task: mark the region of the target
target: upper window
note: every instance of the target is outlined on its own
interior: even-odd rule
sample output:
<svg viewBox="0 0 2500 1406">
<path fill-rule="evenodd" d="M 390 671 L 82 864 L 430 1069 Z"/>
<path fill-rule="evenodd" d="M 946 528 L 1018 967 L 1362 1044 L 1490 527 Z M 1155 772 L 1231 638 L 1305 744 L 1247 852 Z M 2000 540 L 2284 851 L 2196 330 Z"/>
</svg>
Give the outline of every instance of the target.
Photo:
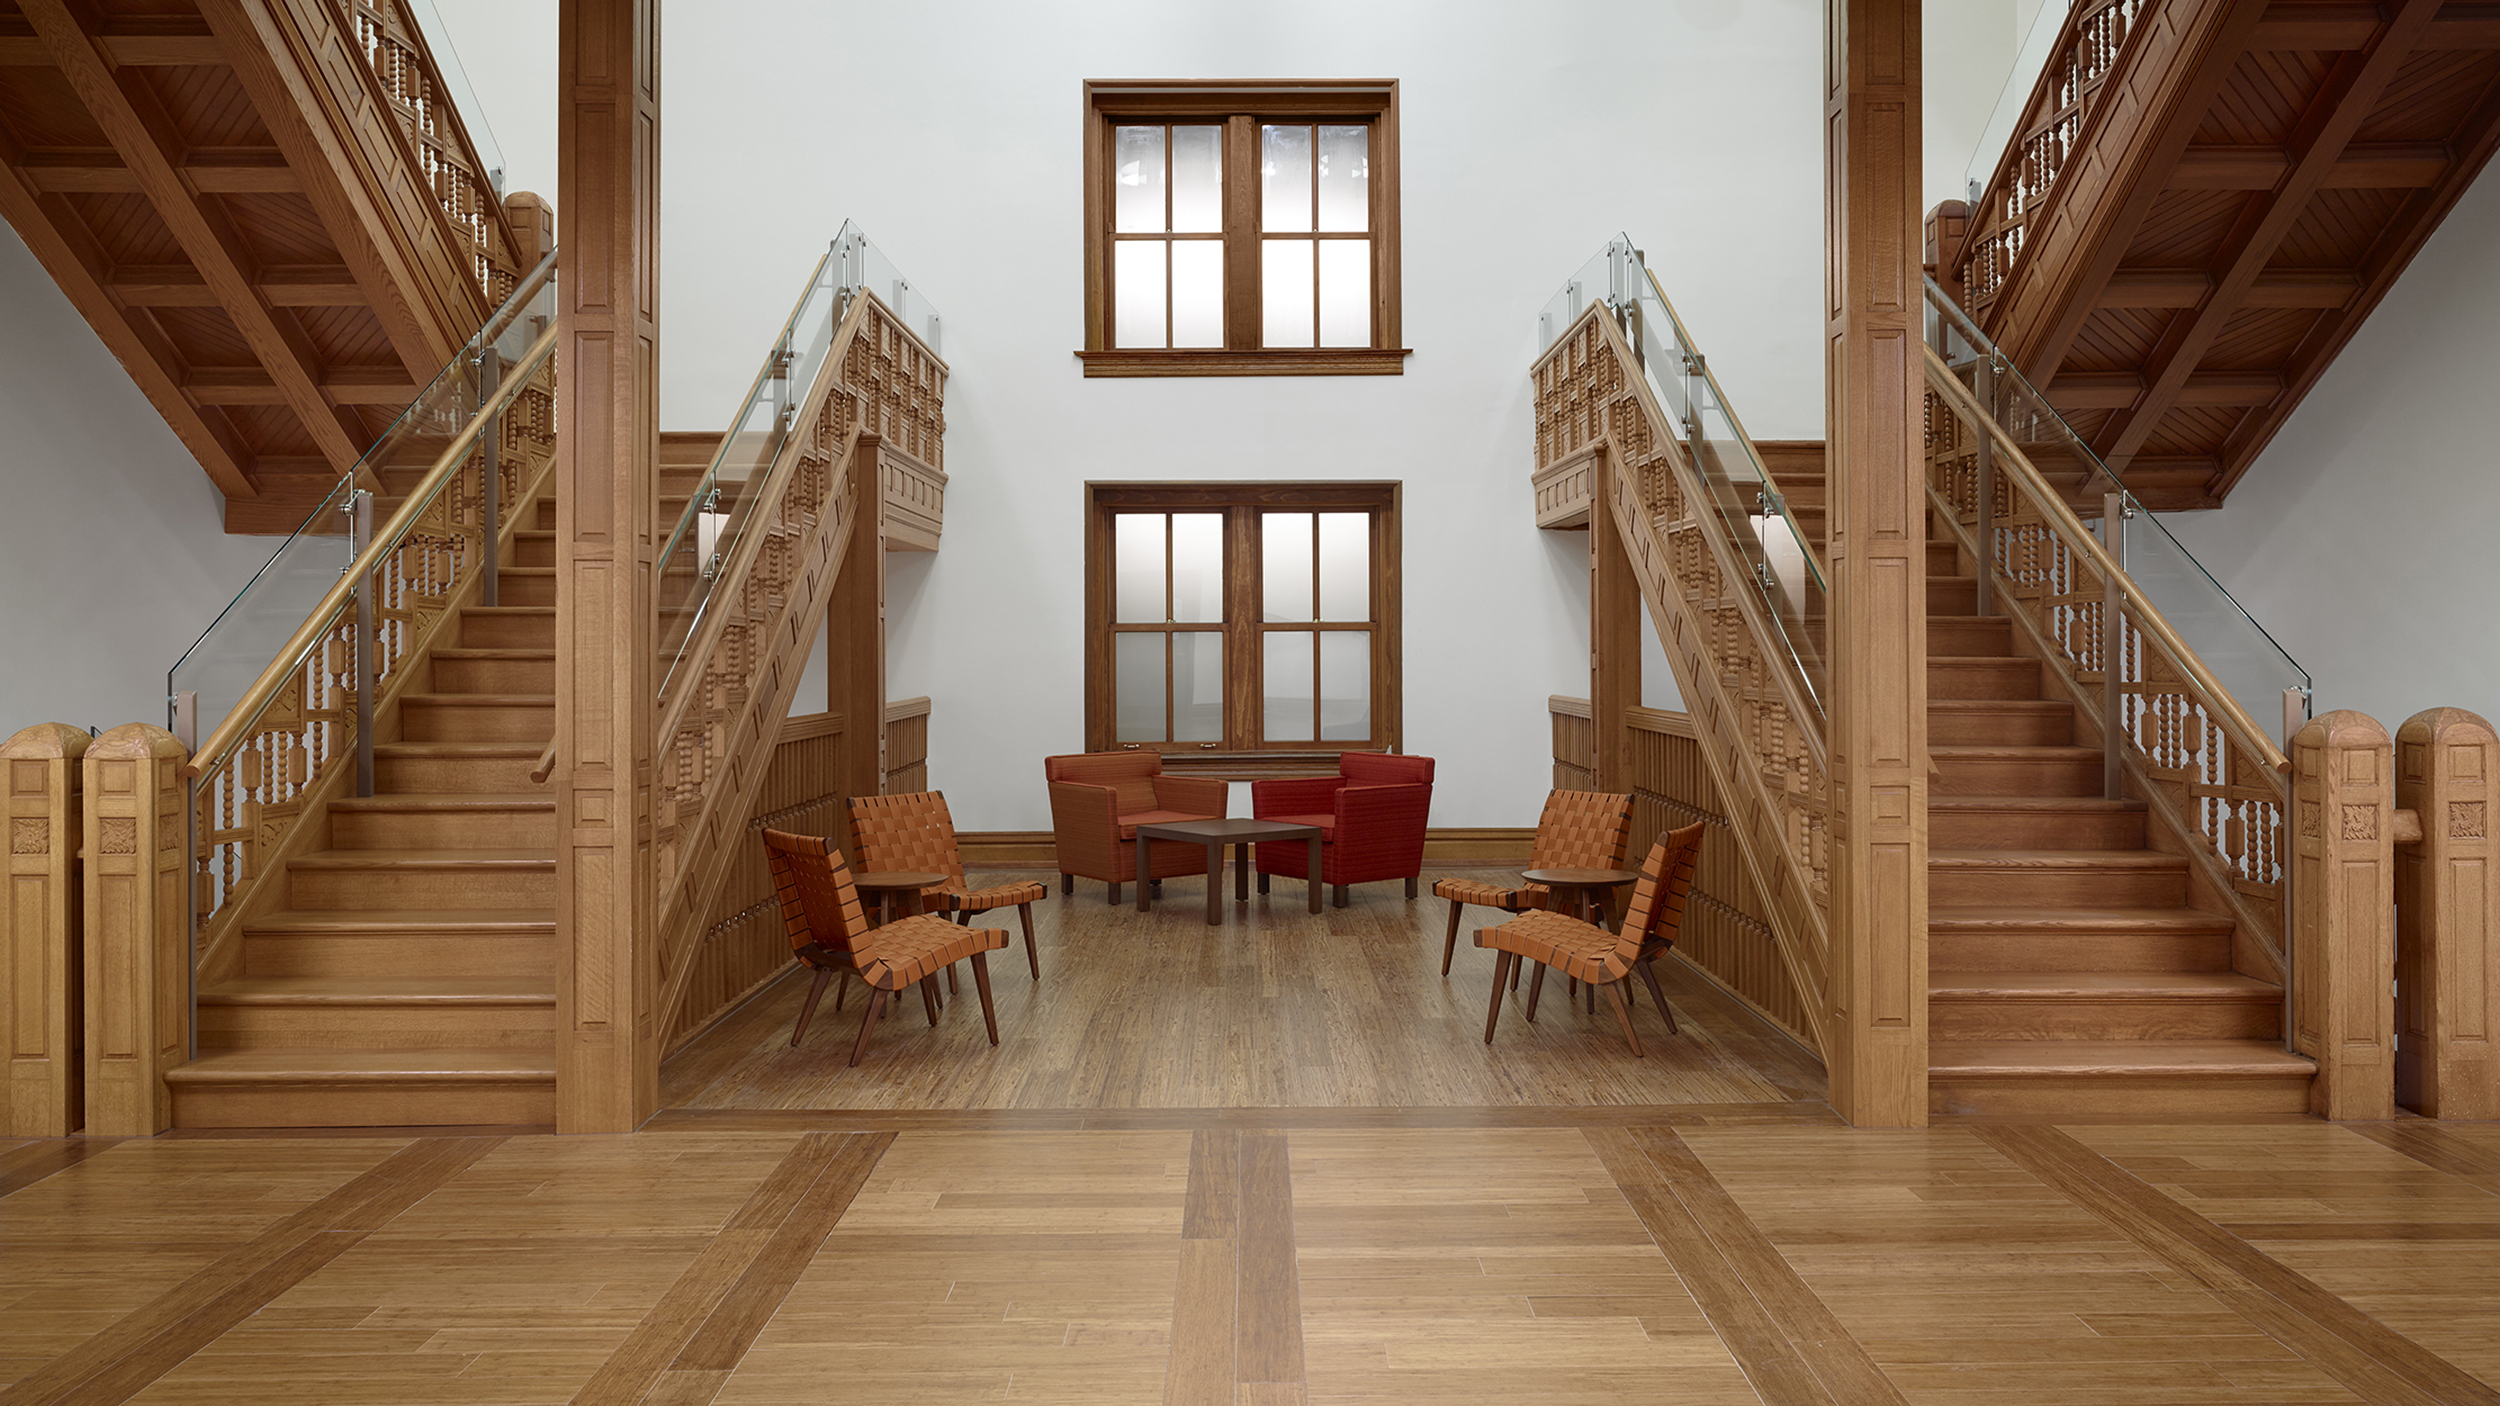
<svg viewBox="0 0 2500 1406">
<path fill-rule="evenodd" d="M 1086 198 L 1087 375 L 1399 373 L 1403 365 L 1398 298 L 1395 83 L 1088 83 Z"/>
</svg>

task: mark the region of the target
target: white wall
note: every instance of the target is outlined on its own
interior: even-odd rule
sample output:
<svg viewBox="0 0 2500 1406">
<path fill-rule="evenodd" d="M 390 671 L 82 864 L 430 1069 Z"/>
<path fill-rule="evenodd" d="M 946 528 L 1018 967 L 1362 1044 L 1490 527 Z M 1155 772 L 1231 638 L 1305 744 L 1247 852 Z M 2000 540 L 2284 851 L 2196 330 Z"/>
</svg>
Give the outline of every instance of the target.
<svg viewBox="0 0 2500 1406">
<path fill-rule="evenodd" d="M 2500 175 L 2486 169 L 2217 511 L 2165 515 L 2167 525 L 2315 677 L 2315 709 L 2358 708 L 2393 729 L 2424 707 L 2455 706 L 2500 718 L 2500 657 L 2491 623 L 2500 594 L 2500 551 L 2493 548 L 2493 525 L 2500 522 L 2500 472 L 2495 472 L 2493 333 L 2500 325 Z"/>
<path fill-rule="evenodd" d="M 0 736 L 45 720 L 105 730 L 129 722 L 165 724 L 166 670 L 275 548 L 278 539 L 224 535 L 222 495 L 14 231 L 0 224 L 0 505 Z"/>
</svg>

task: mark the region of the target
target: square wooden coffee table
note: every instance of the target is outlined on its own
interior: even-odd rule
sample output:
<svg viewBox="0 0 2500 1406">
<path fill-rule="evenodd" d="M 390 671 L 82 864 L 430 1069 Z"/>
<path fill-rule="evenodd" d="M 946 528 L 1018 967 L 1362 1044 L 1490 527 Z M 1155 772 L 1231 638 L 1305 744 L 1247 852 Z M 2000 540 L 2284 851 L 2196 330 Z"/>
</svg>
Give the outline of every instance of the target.
<svg viewBox="0 0 2500 1406">
<path fill-rule="evenodd" d="M 1182 842 L 1203 845 L 1207 853 L 1207 924 L 1221 925 L 1220 886 L 1224 845 L 1236 845 L 1235 900 L 1247 903 L 1249 896 L 1248 876 L 1252 867 L 1251 844 L 1263 842 L 1306 840 L 1309 848 L 1307 867 L 1310 913 L 1321 912 L 1321 832 L 1317 827 L 1239 818 L 1138 825 L 1136 829 L 1137 911 L 1148 912 L 1151 906 L 1150 841 Z"/>
</svg>

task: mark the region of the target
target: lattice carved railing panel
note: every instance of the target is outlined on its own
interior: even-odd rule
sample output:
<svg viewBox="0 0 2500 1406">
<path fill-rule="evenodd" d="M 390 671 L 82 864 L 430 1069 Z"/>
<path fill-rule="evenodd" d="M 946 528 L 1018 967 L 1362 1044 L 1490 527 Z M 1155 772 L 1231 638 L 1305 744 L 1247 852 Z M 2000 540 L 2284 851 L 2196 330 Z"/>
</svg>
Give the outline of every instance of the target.
<svg viewBox="0 0 2500 1406">
<path fill-rule="evenodd" d="M 422 184 L 462 245 L 460 252 L 465 274 L 475 282 L 488 307 L 501 306 L 524 273 L 507 241 L 498 193 L 488 173 L 479 169 L 479 155 L 463 137 L 443 82 L 412 17 L 398 0 L 327 0 L 335 6 L 414 153 L 418 168 L 413 177 Z"/>
</svg>

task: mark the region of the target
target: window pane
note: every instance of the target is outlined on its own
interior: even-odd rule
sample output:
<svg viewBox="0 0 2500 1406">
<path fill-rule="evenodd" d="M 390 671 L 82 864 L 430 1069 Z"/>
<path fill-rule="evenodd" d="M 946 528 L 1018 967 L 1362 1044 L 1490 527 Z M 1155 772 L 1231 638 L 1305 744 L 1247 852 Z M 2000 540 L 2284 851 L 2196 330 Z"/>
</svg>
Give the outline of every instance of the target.
<svg viewBox="0 0 2500 1406">
<path fill-rule="evenodd" d="M 1320 633 L 1320 739 L 1327 741 L 1363 741 L 1371 738 L 1371 631 L 1330 631 Z"/>
<path fill-rule="evenodd" d="M 1262 228 L 1269 233 L 1304 232 L 1311 230 L 1311 150 L 1312 128 L 1305 126 L 1262 126 Z"/>
<path fill-rule="evenodd" d="M 1369 621 L 1371 617 L 1369 514 L 1334 512 L 1319 514 L 1318 540 L 1320 597 L 1317 618 L 1328 621 Z"/>
<path fill-rule="evenodd" d="M 1221 173 L 1221 126 L 1180 126 L 1172 129 L 1172 230 L 1176 232 L 1219 232 L 1222 228 Z"/>
<path fill-rule="evenodd" d="M 1332 240 L 1319 242 L 1320 307 L 1320 345 L 1328 347 L 1366 347 L 1372 345 L 1370 281 L 1370 240 Z"/>
<path fill-rule="evenodd" d="M 1263 329 L 1262 344 L 1267 347 L 1313 347 L 1313 240 L 1263 240 Z"/>
<path fill-rule="evenodd" d="M 1268 632 L 1264 636 L 1264 738 L 1270 742 L 1315 740 L 1313 631 Z"/>
<path fill-rule="evenodd" d="M 1115 183 L 1115 231 L 1124 233 L 1161 232 L 1165 227 L 1165 133 L 1161 126 L 1120 126 L 1115 129 L 1114 177 Z"/>
<path fill-rule="evenodd" d="M 1171 242 L 1172 274 L 1172 344 L 1176 347 L 1220 347 L 1223 343 L 1223 244 L 1215 240 L 1178 240 Z"/>
<path fill-rule="evenodd" d="M 1166 741 L 1165 634 L 1132 632 L 1115 634 L 1115 741 L 1157 742 Z"/>
<path fill-rule="evenodd" d="M 1165 517 L 1161 514 L 1118 514 L 1113 517 L 1114 540 L 1115 598 L 1114 620 L 1118 623 L 1160 623 L 1167 619 L 1165 588 Z"/>
<path fill-rule="evenodd" d="M 1318 228 L 1323 231 L 1363 232 L 1368 230 L 1368 128 L 1360 126 L 1320 126 L 1318 130 Z"/>
<path fill-rule="evenodd" d="M 1114 290 L 1115 312 L 1114 346 L 1126 348 L 1162 348 L 1166 346 L 1165 307 L 1165 242 L 1148 240 L 1114 241 Z"/>
<path fill-rule="evenodd" d="M 1195 623 L 1221 622 L 1223 615 L 1223 516 L 1219 513 L 1180 513 L 1172 515 L 1172 621 Z"/>
<path fill-rule="evenodd" d="M 1263 620 L 1270 622 L 1298 622 L 1312 620 L 1312 515 L 1308 513 L 1272 513 L 1262 513 L 1261 536 L 1262 540 Z"/>
<path fill-rule="evenodd" d="M 1173 740 L 1184 742 L 1217 742 L 1223 739 L 1223 634 L 1211 632 L 1180 632 L 1170 636 L 1173 653 Z"/>
</svg>

